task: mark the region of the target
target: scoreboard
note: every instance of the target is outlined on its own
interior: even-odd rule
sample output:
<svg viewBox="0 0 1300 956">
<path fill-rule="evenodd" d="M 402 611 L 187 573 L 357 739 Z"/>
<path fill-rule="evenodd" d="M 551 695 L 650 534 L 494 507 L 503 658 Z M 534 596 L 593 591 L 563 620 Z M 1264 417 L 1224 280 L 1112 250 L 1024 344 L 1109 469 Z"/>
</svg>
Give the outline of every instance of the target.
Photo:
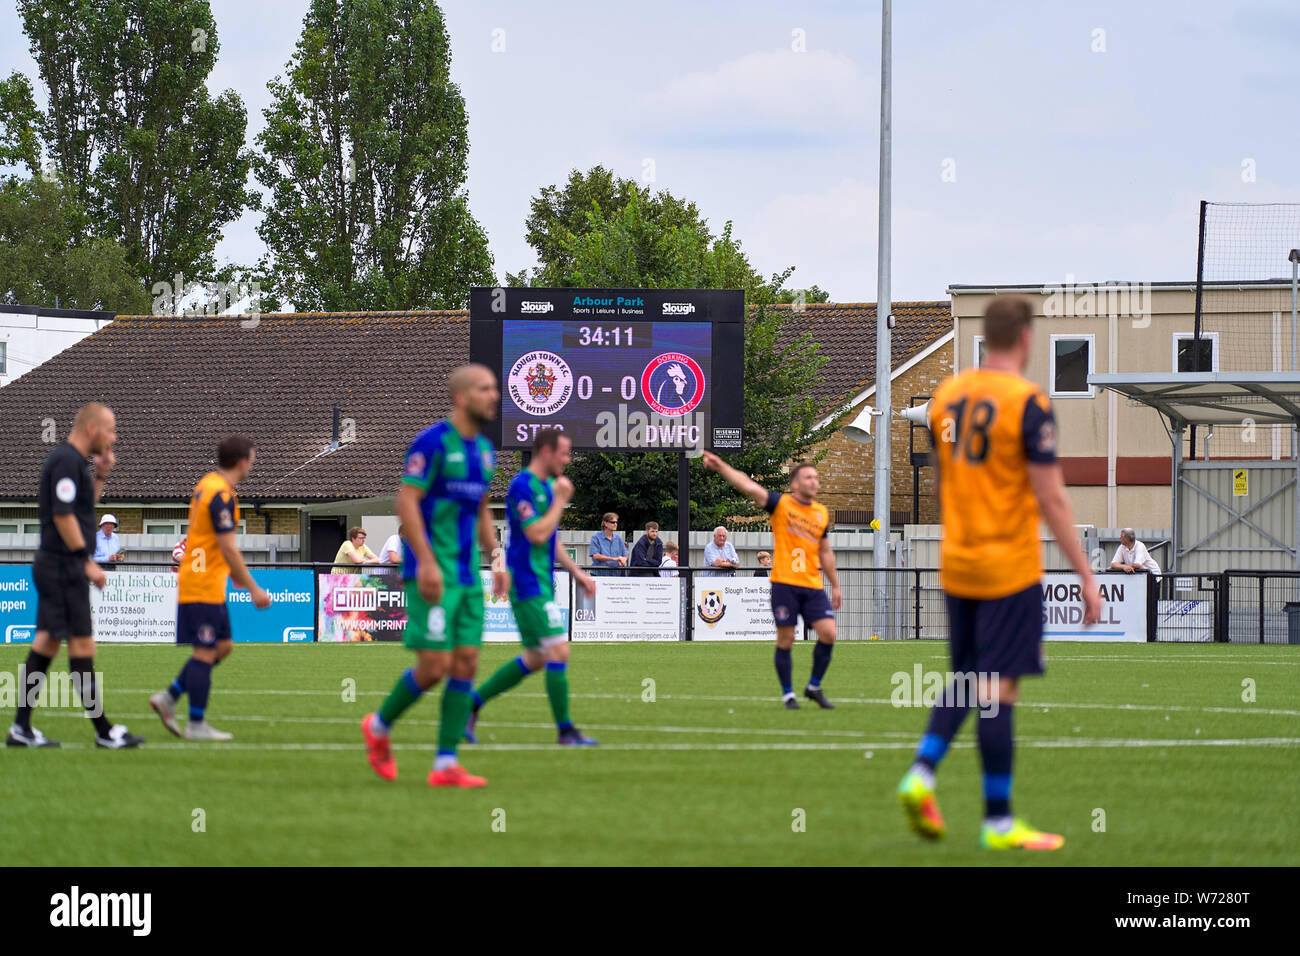
<svg viewBox="0 0 1300 956">
<path fill-rule="evenodd" d="M 500 380 L 502 397 L 497 420 L 487 425 L 486 434 L 502 449 L 527 449 L 541 428 L 561 428 L 571 437 L 575 448 L 614 451 L 737 449 L 741 447 L 744 337 L 744 300 L 740 290 L 658 290 L 529 288 L 474 288 L 471 292 L 471 360 L 492 368 Z"/>
</svg>

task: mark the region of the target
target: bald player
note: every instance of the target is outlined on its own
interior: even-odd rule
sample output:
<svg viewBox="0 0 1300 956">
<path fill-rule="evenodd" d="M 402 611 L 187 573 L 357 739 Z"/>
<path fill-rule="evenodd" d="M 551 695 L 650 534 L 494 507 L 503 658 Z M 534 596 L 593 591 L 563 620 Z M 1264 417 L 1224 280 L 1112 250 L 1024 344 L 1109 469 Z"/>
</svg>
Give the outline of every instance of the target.
<svg viewBox="0 0 1300 956">
<path fill-rule="evenodd" d="M 768 490 L 708 451 L 703 454 L 704 467 L 720 474 L 724 479 L 770 514 L 775 544 L 771 572 L 771 604 L 776 624 L 775 666 L 782 689 L 782 698 L 786 709 L 800 709 L 793 688 L 791 651 L 795 638 L 797 617 L 817 633 L 811 675 L 803 695 L 825 709 L 834 709 L 820 685 L 830 663 L 837 631 L 834 613 L 841 607 L 841 594 L 834 554 L 827 536 L 831 526 L 829 510 L 815 499 L 820 487 L 817 469 L 810 463 L 800 462 L 791 468 L 789 494 Z M 833 586 L 829 602 L 823 587 L 822 570 Z"/>
<path fill-rule="evenodd" d="M 94 664 L 95 645 L 92 633 L 90 585 L 103 589 L 107 575 L 92 559 L 95 530 L 95 505 L 115 461 L 116 422 L 113 412 L 101 403 L 88 403 L 78 411 L 67 439 L 52 449 L 43 466 L 39 479 L 38 502 L 41 531 L 40 545 L 34 557 L 32 573 L 37 592 L 37 631 L 20 680 L 20 702 L 5 744 L 11 747 L 59 747 L 31 724 L 31 706 L 45 681 L 48 669 L 63 640 L 68 642 L 70 672 L 95 731 L 96 746 L 109 749 L 136 748 L 144 739 L 131 734 L 124 725 L 113 725 L 104 715 Z"/>
<path fill-rule="evenodd" d="M 418 434 L 408 449 L 395 508 L 406 534 L 402 550 L 407 619 L 403 644 L 417 654 L 416 664 L 402 675 L 377 713 L 366 714 L 361 724 L 372 769 L 384 780 L 395 780 L 398 768 L 391 752 L 390 731 L 402 714 L 446 675 L 450 675 L 443 695 L 437 755 L 427 783 L 436 787 L 482 787 L 487 780 L 470 774 L 458 763 L 457 748 L 469 717 L 484 623 L 484 593 L 480 576 L 480 549 L 492 555 L 494 597 L 508 594 L 509 578 L 489 510 L 488 491 L 496 466 L 494 446 L 481 433 L 483 424 L 495 418 L 500 395 L 495 374 L 484 366 L 473 364 L 457 368 L 448 379 L 453 410 L 450 416 Z"/>
</svg>

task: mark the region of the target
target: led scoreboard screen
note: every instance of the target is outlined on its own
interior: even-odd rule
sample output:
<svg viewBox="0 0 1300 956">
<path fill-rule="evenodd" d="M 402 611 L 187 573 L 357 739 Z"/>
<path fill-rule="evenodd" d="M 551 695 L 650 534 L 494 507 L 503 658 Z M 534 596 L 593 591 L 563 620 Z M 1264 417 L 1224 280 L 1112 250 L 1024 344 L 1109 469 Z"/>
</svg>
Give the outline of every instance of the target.
<svg viewBox="0 0 1300 956">
<path fill-rule="evenodd" d="M 497 419 L 486 432 L 502 449 L 529 449 L 538 430 L 558 427 L 571 436 L 575 449 L 640 450 L 740 449 L 742 422 L 744 305 L 741 290 L 635 290 L 520 288 L 474 288 L 471 293 L 471 360 L 495 369 L 503 393 Z"/>
</svg>

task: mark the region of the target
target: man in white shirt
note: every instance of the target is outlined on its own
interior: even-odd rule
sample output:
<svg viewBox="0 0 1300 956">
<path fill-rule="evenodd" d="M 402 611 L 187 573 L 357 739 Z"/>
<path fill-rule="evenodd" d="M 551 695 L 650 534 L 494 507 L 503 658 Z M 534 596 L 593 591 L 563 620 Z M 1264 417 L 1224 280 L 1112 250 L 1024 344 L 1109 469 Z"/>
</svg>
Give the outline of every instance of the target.
<svg viewBox="0 0 1300 956">
<path fill-rule="evenodd" d="M 713 540 L 706 544 L 704 555 L 705 570 L 698 572 L 702 576 L 710 577 L 717 576 L 733 576 L 739 565 L 738 555 L 733 545 L 727 540 L 728 534 L 724 526 L 719 526 L 714 529 Z"/>
<path fill-rule="evenodd" d="M 95 544 L 93 560 L 97 562 L 114 562 L 122 560 L 120 537 L 116 534 L 117 520 L 113 514 L 105 514 L 100 523 L 100 532 L 95 537 Z"/>
<path fill-rule="evenodd" d="M 1110 566 L 1112 570 L 1120 570 L 1130 573 L 1137 571 L 1145 571 L 1155 574 L 1160 574 L 1160 567 L 1150 555 L 1145 545 L 1137 541 L 1133 528 L 1126 528 L 1121 530 L 1121 542 L 1115 553 Z"/>
<path fill-rule="evenodd" d="M 379 564 L 400 564 L 403 559 L 402 536 L 402 528 L 399 524 L 398 531 L 387 538 L 379 554 Z"/>
</svg>

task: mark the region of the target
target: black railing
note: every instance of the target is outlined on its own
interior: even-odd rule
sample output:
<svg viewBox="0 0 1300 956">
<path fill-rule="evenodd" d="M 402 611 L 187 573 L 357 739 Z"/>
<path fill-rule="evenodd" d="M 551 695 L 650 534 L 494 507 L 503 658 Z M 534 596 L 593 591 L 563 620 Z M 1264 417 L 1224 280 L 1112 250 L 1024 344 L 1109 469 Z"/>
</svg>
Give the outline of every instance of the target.
<svg viewBox="0 0 1300 956">
<path fill-rule="evenodd" d="M 1148 575 L 1147 641 L 1180 643 L 1215 642 L 1266 644 L 1300 644 L 1300 571 L 1264 570 L 1230 570 L 1222 572 Z M 949 636 L 946 604 L 936 568 L 887 568 L 882 571 L 890 605 L 890 619 L 883 628 L 875 612 L 875 568 L 838 568 L 843 603 L 837 615 L 839 639 L 944 639 Z M 684 639 L 690 640 L 693 618 L 694 577 L 705 569 L 681 565 L 674 569 L 683 583 Z M 249 569 L 311 570 L 316 575 L 332 573 L 336 562 L 291 561 L 287 562 L 247 562 Z M 102 565 L 111 570 L 175 569 L 175 563 L 123 561 Z M 349 573 L 400 573 L 401 564 L 350 566 Z M 622 568 L 611 573 L 619 576 L 659 575 L 658 568 Z M 1107 586 L 1132 576 L 1104 570 L 1098 576 Z M 752 578 L 757 568 L 741 568 L 731 575 L 707 579 Z M 30 561 L 0 560 L 0 565 L 29 565 Z M 607 567 L 584 565 L 583 570 L 610 572 Z"/>
<path fill-rule="evenodd" d="M 1226 640 L 1236 643 L 1281 644 L 1300 644 L 1300 571 L 1227 570 L 1221 576 L 1220 625 Z"/>
</svg>

